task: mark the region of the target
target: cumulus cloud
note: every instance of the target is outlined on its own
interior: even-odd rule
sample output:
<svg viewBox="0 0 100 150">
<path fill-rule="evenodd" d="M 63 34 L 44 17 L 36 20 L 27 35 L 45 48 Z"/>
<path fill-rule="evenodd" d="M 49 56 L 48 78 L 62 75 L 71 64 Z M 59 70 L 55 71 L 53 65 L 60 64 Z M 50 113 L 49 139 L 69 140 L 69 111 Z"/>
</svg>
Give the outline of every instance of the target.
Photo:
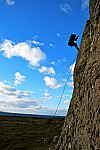
<svg viewBox="0 0 100 150">
<path fill-rule="evenodd" d="M 37 46 L 43 46 L 45 44 L 40 42 L 39 42 L 35 40 L 29 41 L 31 40 L 26 40 L 29 42 L 27 43 L 33 44 Z"/>
<path fill-rule="evenodd" d="M 50 96 L 48 97 L 52 96 L 52 95 L 48 93 L 44 93 L 44 94 L 46 97 Z"/>
<path fill-rule="evenodd" d="M 15 85 L 20 84 L 22 83 L 20 82 L 25 80 L 25 78 L 24 80 L 25 76 L 23 76 L 18 72 L 16 72 L 15 75 L 15 82 L 14 80 L 15 84 Z"/>
<path fill-rule="evenodd" d="M 45 85 L 53 89 L 57 89 L 63 86 L 61 85 L 63 84 L 58 84 L 58 81 L 55 79 L 53 78 L 55 77 L 51 78 L 47 76 L 44 78 L 45 84 Z"/>
<path fill-rule="evenodd" d="M 70 67 L 70 68 L 73 73 L 75 66 L 76 62 L 74 62 Z"/>
<path fill-rule="evenodd" d="M 51 100 L 52 99 L 52 95 L 48 93 L 44 93 L 45 98 L 44 96 L 44 98 L 47 100 Z M 44 99 L 44 101 L 45 101 L 45 100 Z"/>
<path fill-rule="evenodd" d="M 68 3 L 65 3 L 60 5 L 60 9 L 64 12 L 67 13 L 71 12 L 72 8 L 71 7 Z"/>
<path fill-rule="evenodd" d="M 82 8 L 84 9 L 89 6 L 89 0 L 82 0 Z"/>
<path fill-rule="evenodd" d="M 22 99 L 22 101 L 18 100 L 12 100 L 14 101 L 6 100 L 1 100 L 0 98 L 0 109 L 1 111 L 5 111 L 6 109 L 6 112 L 23 113 L 36 114 L 41 115 L 39 114 L 44 115 L 48 115 L 46 114 L 51 115 L 55 116 L 54 115 L 56 110 L 54 109 L 49 108 L 47 107 L 43 107 L 39 105 L 41 102 L 42 101 L 29 99 L 28 100 Z M 62 108 L 64 109 L 59 109 L 56 114 L 57 115 L 66 115 L 67 111 L 67 109 L 66 109 Z"/>
<path fill-rule="evenodd" d="M 40 71 L 38 72 L 44 73 L 42 72 L 49 74 L 56 74 L 54 69 L 52 68 L 54 67 L 50 67 L 48 68 L 44 66 L 42 67 L 40 68 L 42 69 L 37 69 Z"/>
<path fill-rule="evenodd" d="M 14 5 L 15 3 L 15 2 L 10 0 L 6 0 L 7 5 Z"/>
<path fill-rule="evenodd" d="M 3 43 L 3 44 L 0 45 L 0 51 L 2 51 L 4 56 L 8 58 L 12 58 L 13 56 L 20 57 L 21 57 L 26 60 L 30 62 L 28 63 L 32 66 L 37 66 L 35 67 L 39 66 L 39 63 L 44 60 L 46 59 L 46 54 L 42 52 L 42 51 L 39 47 L 35 47 L 31 48 L 29 44 L 25 42 L 23 42 L 16 44 L 15 43 L 11 41 L 6 39 Z"/>
<path fill-rule="evenodd" d="M 21 99 L 12 99 L 0 100 L 0 105 L 6 108 L 7 106 L 9 110 L 9 106 L 11 109 L 11 107 L 15 109 L 18 108 L 26 108 L 32 106 L 37 106 L 42 103 L 41 102 L 40 100 L 30 99 L 23 98 Z M 6 109 L 5 108 L 5 110 L 6 110 Z M 11 110 L 10 109 L 10 111 L 11 111 Z"/>
<path fill-rule="evenodd" d="M 11 98 L 17 99 L 21 99 L 23 97 L 30 97 L 30 94 L 34 94 L 34 92 L 30 91 L 24 91 L 18 90 L 14 87 L 12 87 L 3 83 L 4 82 L 0 82 L 0 95 L 1 95 Z"/>
</svg>

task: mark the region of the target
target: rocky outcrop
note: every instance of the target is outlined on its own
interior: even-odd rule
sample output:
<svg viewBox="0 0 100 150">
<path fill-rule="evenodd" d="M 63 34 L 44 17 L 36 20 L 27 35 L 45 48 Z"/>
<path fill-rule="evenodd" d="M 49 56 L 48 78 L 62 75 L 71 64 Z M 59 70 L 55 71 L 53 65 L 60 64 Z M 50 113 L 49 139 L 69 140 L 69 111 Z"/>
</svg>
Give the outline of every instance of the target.
<svg viewBox="0 0 100 150">
<path fill-rule="evenodd" d="M 76 63 L 74 71 L 74 89 L 68 112 L 62 130 L 58 143 L 55 148 L 55 150 L 100 150 L 100 141 L 99 137 L 100 131 L 100 105 L 99 107 L 100 101 L 100 0 L 90 0 L 90 20 L 87 21 L 86 24 L 82 38 L 82 39 L 79 52 L 76 61 Z"/>
</svg>

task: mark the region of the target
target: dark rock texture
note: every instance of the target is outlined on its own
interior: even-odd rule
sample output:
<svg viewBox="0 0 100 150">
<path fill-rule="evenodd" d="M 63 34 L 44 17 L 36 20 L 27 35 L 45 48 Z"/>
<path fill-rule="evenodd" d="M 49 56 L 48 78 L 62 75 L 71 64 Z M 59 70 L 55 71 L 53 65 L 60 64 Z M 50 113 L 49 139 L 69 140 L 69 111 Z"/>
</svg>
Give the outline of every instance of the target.
<svg viewBox="0 0 100 150">
<path fill-rule="evenodd" d="M 76 62 L 74 73 L 74 89 L 68 112 L 62 130 L 61 135 L 55 148 L 55 150 L 100 150 L 100 141 L 99 137 L 100 131 L 100 105 L 99 107 L 100 101 L 100 0 L 90 0 L 90 20 L 87 21 L 86 24 L 83 35 L 81 43 L 79 52 L 77 57 Z"/>
</svg>

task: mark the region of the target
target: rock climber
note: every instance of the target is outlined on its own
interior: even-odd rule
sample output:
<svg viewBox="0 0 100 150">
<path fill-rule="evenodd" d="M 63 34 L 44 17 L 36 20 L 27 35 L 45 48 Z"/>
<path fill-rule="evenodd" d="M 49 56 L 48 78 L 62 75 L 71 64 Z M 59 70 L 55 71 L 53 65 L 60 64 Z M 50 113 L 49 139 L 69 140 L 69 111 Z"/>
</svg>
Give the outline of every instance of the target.
<svg viewBox="0 0 100 150">
<path fill-rule="evenodd" d="M 78 44 L 73 41 L 77 41 L 77 40 L 79 36 L 79 34 L 77 37 L 75 33 L 73 33 L 73 35 L 72 33 L 68 42 L 68 45 L 71 46 L 75 46 L 78 51 L 79 51 L 79 49 L 77 45 Z"/>
</svg>

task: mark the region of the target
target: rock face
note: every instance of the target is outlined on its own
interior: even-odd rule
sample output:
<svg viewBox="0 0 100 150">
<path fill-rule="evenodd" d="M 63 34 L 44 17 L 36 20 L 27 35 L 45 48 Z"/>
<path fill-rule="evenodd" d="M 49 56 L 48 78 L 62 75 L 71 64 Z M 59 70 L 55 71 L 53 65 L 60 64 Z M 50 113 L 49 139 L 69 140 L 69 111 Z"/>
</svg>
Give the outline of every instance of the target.
<svg viewBox="0 0 100 150">
<path fill-rule="evenodd" d="M 100 141 L 99 137 L 100 131 L 100 105 L 99 107 L 100 101 L 100 0 L 90 0 L 90 20 L 87 21 L 86 24 L 83 35 L 81 43 L 80 48 L 76 61 L 76 63 L 74 71 L 74 89 L 68 112 L 62 130 L 61 135 L 55 148 L 55 150 L 100 150 Z"/>
</svg>

